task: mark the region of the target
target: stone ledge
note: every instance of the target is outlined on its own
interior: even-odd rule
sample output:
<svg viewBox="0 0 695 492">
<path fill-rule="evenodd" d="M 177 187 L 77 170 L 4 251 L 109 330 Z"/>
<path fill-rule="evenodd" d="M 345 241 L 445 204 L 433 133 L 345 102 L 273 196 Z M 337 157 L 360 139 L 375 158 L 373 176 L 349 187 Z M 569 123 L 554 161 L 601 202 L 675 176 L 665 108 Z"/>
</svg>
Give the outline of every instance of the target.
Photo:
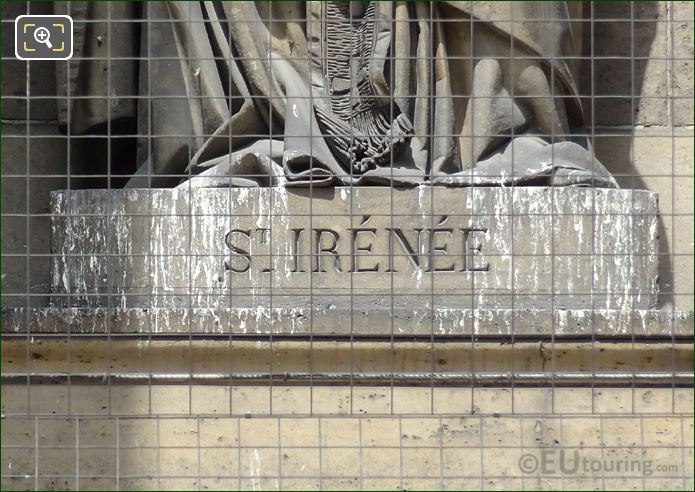
<svg viewBox="0 0 695 492">
<path fill-rule="evenodd" d="M 81 384 L 107 380 L 112 383 L 185 384 L 194 381 L 204 384 L 246 383 L 271 379 L 285 383 L 340 384 L 386 384 L 390 381 L 399 384 L 453 384 L 504 385 L 510 383 L 532 385 L 680 385 L 692 386 L 693 345 L 684 341 L 648 343 L 625 341 L 577 342 L 557 341 L 550 343 L 522 341 L 511 343 L 504 341 L 445 341 L 418 342 L 398 340 L 389 343 L 369 341 L 283 341 L 159 339 L 154 340 L 71 338 L 69 345 L 63 337 L 20 337 L 2 343 L 2 373 L 4 382 L 26 382 L 28 375 L 34 382 L 67 382 Z"/>
<path fill-rule="evenodd" d="M 216 334 L 242 335 L 351 336 L 401 337 L 418 336 L 536 336 L 623 337 L 628 336 L 693 337 L 694 311 L 672 310 L 522 310 L 500 309 L 402 309 L 348 310 L 319 306 L 312 310 L 297 308 L 221 308 L 217 309 L 151 308 L 3 308 L 2 313 L 2 333 L 62 334 L 136 334 L 159 335 Z"/>
</svg>

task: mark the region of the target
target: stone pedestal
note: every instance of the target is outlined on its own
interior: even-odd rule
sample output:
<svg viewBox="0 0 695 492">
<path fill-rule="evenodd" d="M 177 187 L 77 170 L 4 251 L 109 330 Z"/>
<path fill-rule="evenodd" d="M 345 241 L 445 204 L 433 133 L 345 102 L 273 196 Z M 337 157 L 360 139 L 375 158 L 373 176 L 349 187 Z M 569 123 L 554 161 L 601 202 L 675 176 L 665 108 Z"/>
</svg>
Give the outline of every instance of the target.
<svg viewBox="0 0 695 492">
<path fill-rule="evenodd" d="M 251 310 L 268 315 L 278 309 L 301 314 L 327 309 L 378 320 L 381 314 L 422 310 L 443 316 L 450 310 L 617 310 L 648 309 L 654 305 L 657 288 L 657 195 L 646 191 L 576 188 L 463 188 L 425 187 L 406 189 L 367 187 L 326 189 L 245 188 L 172 190 L 94 190 L 54 192 L 52 198 L 53 222 L 52 305 L 62 307 L 217 309 Z M 390 327 L 373 325 L 374 333 L 391 331 Z"/>
</svg>

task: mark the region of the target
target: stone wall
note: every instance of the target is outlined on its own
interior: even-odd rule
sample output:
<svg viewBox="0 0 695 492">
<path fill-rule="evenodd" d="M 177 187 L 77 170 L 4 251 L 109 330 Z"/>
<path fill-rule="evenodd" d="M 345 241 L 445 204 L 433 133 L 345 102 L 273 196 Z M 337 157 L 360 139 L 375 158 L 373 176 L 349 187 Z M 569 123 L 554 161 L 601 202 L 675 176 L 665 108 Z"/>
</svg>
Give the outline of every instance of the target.
<svg viewBox="0 0 695 492">
<path fill-rule="evenodd" d="M 492 388 L 420 388 L 237 386 L 233 387 L 187 386 L 73 386 L 69 392 L 60 387 L 32 387 L 30 398 L 25 385 L 3 388 L 3 415 L 8 415 L 2 429 L 3 445 L 13 447 L 3 453 L 3 470 L 20 476 L 3 479 L 3 489 L 92 490 L 285 490 L 365 489 L 388 490 L 693 490 L 693 395 L 690 389 Z M 561 457 L 561 450 L 588 463 L 607 463 L 604 470 L 551 473 L 558 468 L 548 464 L 549 473 L 519 471 L 521 456 L 546 454 L 546 464 Z M 632 472 L 607 470 L 617 462 L 650 464 Z M 26 417 L 29 404 L 37 417 Z"/>
</svg>

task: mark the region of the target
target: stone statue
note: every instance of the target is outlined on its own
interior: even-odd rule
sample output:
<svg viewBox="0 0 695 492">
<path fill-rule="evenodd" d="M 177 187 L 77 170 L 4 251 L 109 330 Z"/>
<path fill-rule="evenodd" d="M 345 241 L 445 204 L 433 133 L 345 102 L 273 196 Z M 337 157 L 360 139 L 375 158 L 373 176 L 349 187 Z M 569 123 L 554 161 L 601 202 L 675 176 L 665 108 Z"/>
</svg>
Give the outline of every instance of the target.
<svg viewBox="0 0 695 492">
<path fill-rule="evenodd" d="M 573 134 L 584 122 L 571 65 L 581 37 L 572 28 L 582 4 L 561 2 L 325 2 L 154 2 L 150 3 L 72 2 L 70 12 L 75 19 L 111 20 L 110 31 L 106 22 L 91 22 L 75 34 L 75 57 L 68 76 L 65 65 L 59 65 L 59 87 L 74 96 L 109 96 L 109 105 L 98 99 L 72 98 L 70 109 L 61 100 L 63 125 L 70 118 L 71 134 L 85 133 L 126 122 L 137 122 L 139 175 L 154 174 L 153 184 L 167 186 L 189 182 L 196 186 L 322 186 L 379 184 L 390 185 L 441 184 L 451 186 L 492 185 L 570 185 L 616 187 L 616 181 L 595 157 L 587 139 Z M 129 185 L 142 187 L 143 179 L 135 175 Z M 146 23 L 118 22 L 128 19 L 147 19 Z"/>
</svg>

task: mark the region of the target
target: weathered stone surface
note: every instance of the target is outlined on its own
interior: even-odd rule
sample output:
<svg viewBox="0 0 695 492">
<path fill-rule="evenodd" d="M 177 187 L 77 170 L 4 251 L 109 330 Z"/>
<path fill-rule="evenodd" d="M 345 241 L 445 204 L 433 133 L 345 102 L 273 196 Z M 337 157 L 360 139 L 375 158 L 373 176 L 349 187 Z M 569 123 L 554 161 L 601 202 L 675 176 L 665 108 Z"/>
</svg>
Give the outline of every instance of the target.
<svg viewBox="0 0 695 492">
<path fill-rule="evenodd" d="M 119 337 L 106 344 L 102 338 L 79 337 L 66 344 L 63 338 L 49 336 L 30 339 L 22 335 L 2 343 L 2 372 L 6 381 L 22 382 L 28 374 L 54 381 L 64 379 L 67 374 L 74 380 L 97 382 L 108 376 L 117 381 L 147 380 L 152 383 L 182 382 L 189 378 L 207 382 L 265 380 L 270 376 L 287 382 L 328 381 L 339 383 L 404 381 L 417 382 L 435 381 L 442 383 L 504 384 L 513 381 L 543 385 L 595 383 L 628 384 L 638 379 L 642 384 L 693 385 L 693 344 L 681 337 L 676 344 L 664 336 L 652 343 L 635 342 L 628 337 L 617 340 L 600 339 L 595 343 L 557 338 L 544 344 L 534 340 L 509 342 L 490 339 L 474 342 L 470 338 L 417 341 L 402 339 L 388 343 L 378 340 L 313 340 L 301 339 L 264 341 L 249 339 L 222 340 L 154 338 L 144 343 L 142 339 Z"/>
<path fill-rule="evenodd" d="M 333 310 L 369 312 L 418 307 L 426 311 L 448 309 L 620 309 L 649 308 L 655 302 L 657 271 L 657 195 L 651 192 L 627 190 L 531 188 L 492 188 L 452 189 L 440 187 L 407 189 L 355 188 L 301 190 L 249 188 L 170 190 L 90 190 L 52 193 L 53 304 L 62 306 L 215 308 Z"/>
<path fill-rule="evenodd" d="M 693 59 L 695 55 L 694 30 L 694 7 L 692 2 L 672 2 L 671 7 L 673 14 L 672 28 L 673 58 L 673 93 L 675 97 L 673 101 L 673 126 L 689 126 L 693 124 Z"/>
<path fill-rule="evenodd" d="M 310 414 L 305 407 L 317 397 L 297 399 L 303 404 L 293 416 L 268 405 L 269 395 L 301 393 L 306 388 L 270 387 L 236 387 L 231 399 L 213 387 L 163 387 L 159 392 L 142 385 L 112 387 L 112 407 L 121 412 L 63 418 L 8 416 L 2 429 L 4 452 L 2 483 L 3 490 L 50 488 L 74 490 L 78 479 L 80 488 L 106 490 L 196 490 L 200 484 L 202 489 L 223 490 L 253 489 L 304 490 L 340 489 L 477 490 L 481 482 L 506 489 L 541 488 L 584 490 L 622 489 L 641 490 L 692 490 L 692 412 L 669 416 L 634 411 L 618 397 L 627 392 L 628 401 L 639 397 L 640 389 L 604 388 L 588 393 L 566 393 L 559 389 L 508 388 L 474 389 L 473 402 L 451 409 L 437 405 L 442 396 L 471 394 L 470 388 L 355 388 L 347 405 L 348 415 Z M 577 415 L 577 406 L 566 412 L 557 410 L 557 401 L 598 403 L 606 397 L 613 400 L 604 409 L 605 415 Z M 575 457 L 586 465 L 608 463 L 597 471 L 559 469 L 559 459 Z M 202 416 L 188 408 L 190 402 L 222 403 L 228 410 L 219 414 L 207 409 Z M 519 463 L 523 455 L 548 464 L 545 469 L 521 470 Z M 38 386 L 33 398 L 44 405 L 50 401 L 52 387 Z M 97 386 L 77 387 L 72 401 L 90 398 Z M 530 411 L 523 403 L 529 397 L 555 403 Z M 393 407 L 371 411 L 372 402 L 393 402 Z M 64 470 L 80 470 L 80 477 L 66 477 Z M 332 388 L 323 388 L 335 399 L 342 388 Z M 614 463 L 624 463 L 620 472 L 607 468 Z M 692 389 L 683 390 L 692 404 Z M 36 477 L 36 471 L 58 475 Z M 42 443 L 37 453 L 32 438 Z"/>
<path fill-rule="evenodd" d="M 688 336 L 693 334 L 693 312 L 676 310 L 538 310 L 438 309 L 425 306 L 395 309 L 379 309 L 357 306 L 350 310 L 318 305 L 313 308 L 221 308 L 217 309 L 155 308 L 64 308 L 2 309 L 2 326 L 5 333 L 128 333 L 174 334 L 178 333 L 336 335 L 386 335 L 390 336 L 437 335 L 521 336 L 526 335 L 613 336 Z"/>
<path fill-rule="evenodd" d="M 2 306 L 47 306 L 49 302 L 48 291 L 49 270 L 50 232 L 49 204 L 51 191 L 64 188 L 68 181 L 66 175 L 67 150 L 65 137 L 60 136 L 55 124 L 31 122 L 2 122 L 2 284 Z"/>
<path fill-rule="evenodd" d="M 695 152 L 692 128 L 649 127 L 632 130 L 621 135 L 614 130 L 606 130 L 606 135 L 599 133 L 595 139 L 596 154 L 602 162 L 610 163 L 610 170 L 622 187 L 645 189 L 658 193 L 659 197 L 658 236 L 659 240 L 659 282 L 658 309 L 693 309 L 693 288 L 692 275 L 694 202 L 693 175 L 694 171 L 693 156 Z"/>
</svg>

